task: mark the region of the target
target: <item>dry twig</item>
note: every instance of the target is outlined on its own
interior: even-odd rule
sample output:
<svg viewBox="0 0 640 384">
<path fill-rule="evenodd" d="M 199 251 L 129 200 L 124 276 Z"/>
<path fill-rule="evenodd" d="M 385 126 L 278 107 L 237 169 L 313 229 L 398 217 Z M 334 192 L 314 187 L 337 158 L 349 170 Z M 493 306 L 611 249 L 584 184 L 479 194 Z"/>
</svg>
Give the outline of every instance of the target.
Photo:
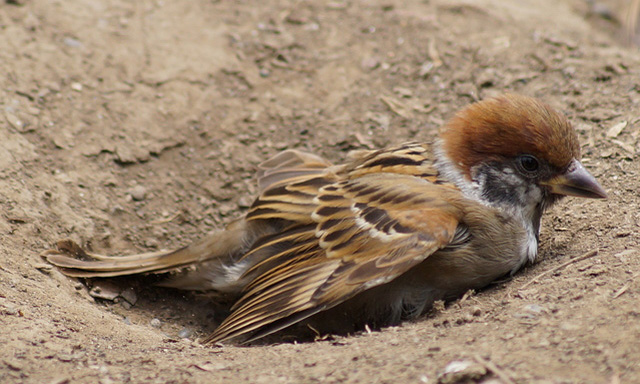
<svg viewBox="0 0 640 384">
<path fill-rule="evenodd" d="M 630 281 L 623 286 L 613 294 L 612 299 L 616 299 L 626 292 L 638 276 L 640 274 L 636 273 L 631 277 L 631 281 Z"/>
<path fill-rule="evenodd" d="M 571 259 L 564 263 L 551 269 L 544 272 L 538 275 L 531 280 L 520 287 L 519 290 L 523 290 L 524 289 L 535 282 L 539 281 L 539 279 L 543 277 L 558 271 L 566 267 L 567 266 L 578 262 L 595 256 L 598 254 L 598 250 L 591 250 L 581 255 Z"/>
<path fill-rule="evenodd" d="M 516 384 L 504 371 L 499 368 L 492 362 L 484 359 L 478 355 L 475 355 L 474 358 L 478 363 L 482 365 L 488 370 L 492 372 L 505 384 Z"/>
</svg>

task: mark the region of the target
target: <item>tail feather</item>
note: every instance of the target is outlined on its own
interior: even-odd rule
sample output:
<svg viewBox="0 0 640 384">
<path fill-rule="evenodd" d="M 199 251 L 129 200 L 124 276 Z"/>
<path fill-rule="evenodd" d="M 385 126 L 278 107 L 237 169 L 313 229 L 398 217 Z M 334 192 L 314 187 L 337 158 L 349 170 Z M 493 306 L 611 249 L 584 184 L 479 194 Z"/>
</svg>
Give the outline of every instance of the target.
<svg viewBox="0 0 640 384">
<path fill-rule="evenodd" d="M 121 257 L 115 256 L 106 256 L 90 253 L 83 250 L 74 242 L 70 240 L 63 240 L 58 242 L 57 249 L 45 251 L 42 256 L 46 261 L 59 268 L 66 275 L 74 277 L 111 277 L 144 273 L 162 273 L 191 264 L 197 260 L 197 256 L 187 247 L 178 250 L 153 252 Z"/>
<path fill-rule="evenodd" d="M 59 268 L 65 275 L 84 278 L 124 276 L 147 273 L 164 273 L 190 266 L 194 266 L 213 259 L 220 259 L 221 263 L 244 252 L 245 248 L 254 241 L 255 237 L 260 234 L 260 229 L 248 224 L 243 219 L 231 224 L 223 231 L 214 233 L 190 245 L 180 249 L 137 254 L 128 256 L 108 256 L 91 253 L 84 250 L 76 243 L 71 240 L 62 240 L 57 243 L 57 248 L 45 251 L 41 255 L 46 261 Z"/>
</svg>

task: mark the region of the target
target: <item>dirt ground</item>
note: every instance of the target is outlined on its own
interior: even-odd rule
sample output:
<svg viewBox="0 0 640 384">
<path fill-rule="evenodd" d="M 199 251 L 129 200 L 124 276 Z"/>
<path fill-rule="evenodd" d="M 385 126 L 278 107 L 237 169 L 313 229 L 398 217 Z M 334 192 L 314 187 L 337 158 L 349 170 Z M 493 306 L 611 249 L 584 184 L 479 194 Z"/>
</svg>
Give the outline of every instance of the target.
<svg viewBox="0 0 640 384">
<path fill-rule="evenodd" d="M 617 4 L 569 0 L 527 0 L 301 1 L 21 0 L 0 3 L 0 383 L 316 383 L 436 383 L 451 361 L 474 361 L 474 369 L 488 369 L 495 383 L 640 383 L 639 138 L 640 52 L 622 43 Z M 248 347 L 202 347 L 196 340 L 215 327 L 213 309 L 203 297 L 147 286 L 139 281 L 117 281 L 129 301 L 96 299 L 81 282 L 69 279 L 42 262 L 38 254 L 66 236 L 99 252 L 122 254 L 181 246 L 227 223 L 246 209 L 256 190 L 253 175 L 257 163 L 284 148 L 301 148 L 339 162 L 351 149 L 380 147 L 412 139 L 429 140 L 459 106 L 508 90 L 539 97 L 565 112 L 578 129 L 583 145 L 584 164 L 611 193 L 605 201 L 565 200 L 545 216 L 539 262 L 505 281 L 439 309 L 413 323 L 376 332 L 299 344 L 286 343 Z"/>
</svg>

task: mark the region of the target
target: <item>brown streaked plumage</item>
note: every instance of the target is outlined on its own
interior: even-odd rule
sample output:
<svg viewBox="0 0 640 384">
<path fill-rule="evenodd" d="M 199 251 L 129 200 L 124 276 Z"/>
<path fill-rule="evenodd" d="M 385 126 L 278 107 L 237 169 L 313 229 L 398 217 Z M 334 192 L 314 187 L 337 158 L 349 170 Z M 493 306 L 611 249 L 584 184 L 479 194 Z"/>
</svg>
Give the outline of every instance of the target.
<svg viewBox="0 0 640 384">
<path fill-rule="evenodd" d="M 513 272 L 536 257 L 540 214 L 561 196 L 606 197 L 605 192 L 579 162 L 579 147 L 575 132 L 566 119 L 546 105 L 532 98 L 510 94 L 473 104 L 459 113 L 444 127 L 440 140 L 433 149 L 429 144 L 409 143 L 381 150 L 358 152 L 344 165 L 333 165 L 316 156 L 290 149 L 261 164 L 257 175 L 260 193 L 247 214 L 228 227 L 180 250 L 119 257 L 91 255 L 70 241 L 59 242 L 58 249 L 45 252 L 42 256 L 70 276 L 93 278 L 184 270 L 162 283 L 175 288 L 221 292 L 236 298 L 230 314 L 205 342 L 256 339 L 298 323 L 307 323 L 324 332 L 347 332 L 369 326 L 380 327 L 419 315 L 437 299 L 451 299 L 473 288 L 481 288 L 500 276 Z"/>
</svg>

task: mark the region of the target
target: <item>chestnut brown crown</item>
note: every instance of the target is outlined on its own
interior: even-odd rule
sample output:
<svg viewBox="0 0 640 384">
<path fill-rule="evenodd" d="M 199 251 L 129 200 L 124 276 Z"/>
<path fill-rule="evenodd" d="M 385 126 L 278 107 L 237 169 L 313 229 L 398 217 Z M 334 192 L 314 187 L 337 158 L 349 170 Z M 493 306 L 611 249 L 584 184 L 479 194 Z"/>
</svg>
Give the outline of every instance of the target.
<svg viewBox="0 0 640 384">
<path fill-rule="evenodd" d="M 524 154 L 529 154 L 545 160 L 552 167 L 559 171 L 567 169 L 573 159 L 580 159 L 580 146 L 574 129 L 566 118 L 546 104 L 533 98 L 515 94 L 506 94 L 478 102 L 459 112 L 446 124 L 441 133 L 443 149 L 454 164 L 458 166 L 466 177 L 470 178 L 471 168 L 480 163 L 494 160 L 498 161 Z"/>
</svg>

